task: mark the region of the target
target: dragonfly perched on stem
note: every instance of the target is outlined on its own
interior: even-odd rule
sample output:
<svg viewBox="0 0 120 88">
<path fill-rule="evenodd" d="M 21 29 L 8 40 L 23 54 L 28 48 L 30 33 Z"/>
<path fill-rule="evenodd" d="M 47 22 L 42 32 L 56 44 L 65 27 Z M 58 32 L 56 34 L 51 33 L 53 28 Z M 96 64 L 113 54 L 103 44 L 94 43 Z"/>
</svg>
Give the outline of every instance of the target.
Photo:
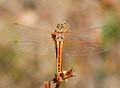
<svg viewBox="0 0 120 88">
<path fill-rule="evenodd" d="M 55 31 L 51 33 L 51 31 L 45 30 L 47 28 L 33 28 L 19 24 L 17 23 L 13 24 L 12 28 L 17 35 L 18 37 L 14 42 L 15 49 L 20 51 L 37 55 L 55 55 L 56 52 L 57 64 L 57 73 L 61 71 L 61 62 L 62 54 L 68 56 L 84 56 L 88 55 L 97 54 L 105 52 L 105 51 L 109 49 L 105 46 L 105 43 L 103 43 L 99 40 L 100 41 L 96 40 L 101 36 L 102 29 L 107 31 L 107 32 L 102 34 L 106 35 L 109 34 L 111 30 L 110 26 L 104 25 L 104 26 L 92 28 L 85 31 L 80 32 L 79 30 L 70 30 L 70 25 L 65 22 L 57 25 Z M 54 42 L 54 43 L 52 42 L 53 40 Z M 55 46 L 55 50 L 54 48 Z"/>
</svg>

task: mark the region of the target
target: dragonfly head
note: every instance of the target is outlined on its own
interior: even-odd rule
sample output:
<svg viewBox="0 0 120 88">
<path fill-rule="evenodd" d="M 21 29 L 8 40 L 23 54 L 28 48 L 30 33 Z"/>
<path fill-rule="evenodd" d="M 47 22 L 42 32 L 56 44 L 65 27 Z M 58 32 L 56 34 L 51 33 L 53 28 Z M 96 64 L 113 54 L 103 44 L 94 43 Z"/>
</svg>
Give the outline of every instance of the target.
<svg viewBox="0 0 120 88">
<path fill-rule="evenodd" d="M 57 32 L 63 32 L 64 30 L 64 24 L 60 23 L 58 24 L 57 24 L 56 28 L 58 28 L 54 31 Z"/>
</svg>

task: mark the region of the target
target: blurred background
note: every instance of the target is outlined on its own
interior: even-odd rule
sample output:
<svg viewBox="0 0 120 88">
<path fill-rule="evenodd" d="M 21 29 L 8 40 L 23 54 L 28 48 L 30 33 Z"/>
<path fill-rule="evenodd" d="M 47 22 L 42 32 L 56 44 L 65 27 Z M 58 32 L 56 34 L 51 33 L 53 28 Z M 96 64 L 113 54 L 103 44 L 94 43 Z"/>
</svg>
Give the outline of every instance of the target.
<svg viewBox="0 0 120 88">
<path fill-rule="evenodd" d="M 73 67 L 77 70 L 75 71 L 76 77 L 62 83 L 61 88 L 120 88 L 120 40 L 120 4 L 120 0 L 0 0 L 0 88 L 44 88 L 44 82 L 51 79 L 54 75 L 55 72 L 56 74 L 56 63 L 55 56 L 39 56 L 30 54 L 20 53 L 16 52 L 16 51 L 12 46 L 13 37 L 14 33 L 12 32 L 10 28 L 12 24 L 17 22 L 18 23 L 32 27 L 32 26 L 36 26 L 43 27 L 47 29 L 54 30 L 57 23 L 62 23 L 65 19 L 70 25 L 70 29 L 73 30 L 77 30 L 81 29 L 81 31 L 95 26 L 96 27 L 102 25 L 109 25 L 111 28 L 111 32 L 105 36 L 102 37 L 102 42 L 104 42 L 104 40 L 109 48 L 109 49 L 106 53 L 93 56 L 79 57 L 63 57 L 63 69 L 67 70 Z M 107 31 L 103 31 L 104 34 Z M 46 35 L 46 33 L 43 34 Z"/>
</svg>

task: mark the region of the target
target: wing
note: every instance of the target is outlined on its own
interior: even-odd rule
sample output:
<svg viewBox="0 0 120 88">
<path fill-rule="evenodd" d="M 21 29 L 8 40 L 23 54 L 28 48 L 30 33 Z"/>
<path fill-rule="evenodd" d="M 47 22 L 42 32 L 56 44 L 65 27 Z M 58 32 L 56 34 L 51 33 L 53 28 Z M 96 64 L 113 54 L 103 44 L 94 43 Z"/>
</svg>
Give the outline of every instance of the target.
<svg viewBox="0 0 120 88">
<path fill-rule="evenodd" d="M 75 41 L 71 43 L 70 43 L 63 47 L 63 55 L 68 56 L 82 56 L 93 55 L 103 53 L 107 51 L 109 50 L 107 49 L 109 49 L 105 43 L 102 43 L 93 41 L 89 42 L 91 41 L 79 41 L 75 42 Z"/>
<path fill-rule="evenodd" d="M 65 36 L 66 41 L 67 40 L 71 40 L 69 39 L 74 40 L 80 40 L 89 41 L 94 40 L 100 37 L 102 37 L 108 35 L 111 31 L 111 26 L 107 25 L 102 25 L 104 26 L 90 28 L 88 29 L 84 29 L 86 30 L 85 32 L 82 28 L 82 32 L 80 28 L 80 30 L 72 30 L 68 31 L 68 32 Z"/>
<path fill-rule="evenodd" d="M 111 27 L 107 25 L 103 25 L 105 26 L 96 27 L 86 30 L 88 31 L 84 31 L 80 32 L 79 30 L 75 31 L 77 30 L 73 31 L 69 31 L 71 32 L 65 35 L 65 40 L 63 50 L 63 55 L 72 56 L 82 56 L 91 55 L 103 53 L 109 50 L 109 49 L 104 41 L 104 44 L 102 41 L 102 37 L 108 35 L 111 31 Z"/>
<path fill-rule="evenodd" d="M 48 31 L 51 29 L 45 28 L 40 27 L 42 28 L 35 27 L 33 28 L 27 26 L 15 23 L 15 24 L 12 25 L 11 29 L 17 34 L 18 38 L 23 40 L 26 39 L 38 40 L 42 40 L 41 41 L 45 39 L 49 39 L 50 41 L 51 38 L 51 34 L 50 36 L 51 32 L 52 31 Z"/>
<path fill-rule="evenodd" d="M 55 55 L 55 50 L 54 41 L 53 43 L 50 33 L 51 35 L 50 31 L 46 31 L 46 29 L 44 28 L 32 28 L 22 25 L 18 24 L 14 24 L 12 27 L 13 32 L 14 32 L 17 37 L 13 42 L 13 48 L 14 46 L 15 50 L 20 51 L 26 53 L 28 53 L 38 55 Z"/>
<path fill-rule="evenodd" d="M 14 24 L 12 27 L 12 29 L 15 33 L 17 36 L 16 40 L 14 40 L 14 45 L 15 49 L 20 51 L 29 53 L 39 55 L 55 55 L 55 47 L 52 39 L 50 34 L 52 33 L 47 29 L 49 28 L 32 28 L 22 25 L 18 24 Z M 65 36 L 65 41 L 68 41 L 68 45 L 67 43 L 63 48 L 63 54 L 66 55 L 80 56 L 85 55 L 90 55 L 87 53 L 99 53 L 103 52 L 107 50 L 107 48 L 102 48 L 106 45 L 104 43 L 100 43 L 100 41 L 97 41 L 91 42 L 96 39 L 100 36 L 101 36 L 100 32 L 102 32 L 102 28 L 103 30 L 107 30 L 107 32 L 103 33 L 104 35 L 109 34 L 109 33 L 111 30 L 109 26 L 100 26 L 102 27 L 97 27 L 89 29 L 86 31 L 82 32 L 78 31 L 74 31 L 68 32 Z"/>
<path fill-rule="evenodd" d="M 32 40 L 26 40 L 22 41 L 24 40 L 20 40 L 18 41 L 14 41 L 14 45 L 13 45 L 15 49 L 16 50 L 22 52 L 31 54 L 36 55 L 55 55 L 55 48 L 54 44 L 47 44 L 44 42 Z"/>
</svg>

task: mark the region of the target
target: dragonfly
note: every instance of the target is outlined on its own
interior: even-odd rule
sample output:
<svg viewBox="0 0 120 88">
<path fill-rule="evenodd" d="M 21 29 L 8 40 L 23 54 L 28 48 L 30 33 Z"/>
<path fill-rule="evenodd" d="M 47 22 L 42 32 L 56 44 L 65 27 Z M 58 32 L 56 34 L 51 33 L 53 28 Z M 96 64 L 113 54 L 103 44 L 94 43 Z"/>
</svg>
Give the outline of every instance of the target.
<svg viewBox="0 0 120 88">
<path fill-rule="evenodd" d="M 70 30 L 70 25 L 65 22 L 63 23 L 61 23 L 57 24 L 56 29 L 52 32 L 47 30 L 50 30 L 46 28 L 34 28 L 23 25 L 16 23 L 12 25 L 12 28 L 15 33 L 17 36 L 13 43 L 15 50 L 20 51 L 27 53 L 38 55 L 56 55 L 57 63 L 57 73 L 59 73 L 60 72 L 62 68 L 61 63 L 62 59 L 62 55 L 69 56 L 84 56 L 96 54 L 102 53 L 108 50 L 108 47 L 105 46 L 105 43 L 103 43 L 99 40 L 98 42 L 97 40 L 100 36 L 101 34 L 99 33 L 103 31 L 101 30 L 107 30 L 107 32 L 103 34 L 106 35 L 110 33 L 111 29 L 109 26 L 105 25 L 98 27 L 91 28 L 85 31 L 80 32 L 79 30 Z"/>
</svg>

